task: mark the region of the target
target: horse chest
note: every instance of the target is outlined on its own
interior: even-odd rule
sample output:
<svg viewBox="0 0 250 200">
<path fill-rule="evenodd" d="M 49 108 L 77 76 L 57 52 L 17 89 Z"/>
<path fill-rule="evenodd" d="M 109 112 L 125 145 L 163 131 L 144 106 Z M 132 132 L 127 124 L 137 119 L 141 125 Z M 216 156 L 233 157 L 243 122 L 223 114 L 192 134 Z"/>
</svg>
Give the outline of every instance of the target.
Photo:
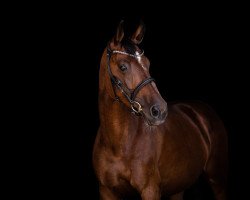
<svg viewBox="0 0 250 200">
<path fill-rule="evenodd" d="M 103 185 L 109 186 L 123 194 L 134 194 L 135 190 L 134 186 L 131 185 L 131 181 L 139 185 L 141 181 L 144 182 L 149 178 L 147 177 L 153 175 L 148 171 L 150 171 L 154 170 L 152 166 L 153 160 L 149 160 L 151 164 L 147 163 L 149 162 L 148 158 L 145 154 L 139 155 L 135 154 L 135 155 L 139 157 L 135 157 L 134 158 L 134 153 L 133 156 L 124 156 L 119 157 L 111 155 L 108 156 L 104 155 L 100 159 L 100 165 L 99 163 L 100 168 L 100 172 L 101 172 L 99 177 Z"/>
<path fill-rule="evenodd" d="M 130 171 L 128 167 L 125 163 L 123 159 L 121 157 L 111 156 L 112 155 L 106 156 L 105 155 L 102 157 L 100 157 L 100 163 L 99 165 L 100 179 L 102 183 L 102 184 L 111 186 L 112 187 L 117 187 L 123 184 L 124 184 L 124 180 L 128 180 L 130 175 Z"/>
</svg>

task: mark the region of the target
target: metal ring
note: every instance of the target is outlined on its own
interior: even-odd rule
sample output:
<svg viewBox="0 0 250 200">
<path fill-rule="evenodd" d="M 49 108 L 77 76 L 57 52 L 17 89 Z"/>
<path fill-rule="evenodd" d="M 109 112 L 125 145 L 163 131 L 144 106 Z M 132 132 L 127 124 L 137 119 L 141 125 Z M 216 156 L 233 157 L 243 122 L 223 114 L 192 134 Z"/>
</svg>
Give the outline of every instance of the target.
<svg viewBox="0 0 250 200">
<path fill-rule="evenodd" d="M 142 110 L 142 108 L 139 102 L 135 101 L 134 100 L 131 104 L 131 106 L 132 110 L 136 113 L 140 113 Z M 137 105 L 138 107 L 138 108 L 134 106 Z"/>
</svg>

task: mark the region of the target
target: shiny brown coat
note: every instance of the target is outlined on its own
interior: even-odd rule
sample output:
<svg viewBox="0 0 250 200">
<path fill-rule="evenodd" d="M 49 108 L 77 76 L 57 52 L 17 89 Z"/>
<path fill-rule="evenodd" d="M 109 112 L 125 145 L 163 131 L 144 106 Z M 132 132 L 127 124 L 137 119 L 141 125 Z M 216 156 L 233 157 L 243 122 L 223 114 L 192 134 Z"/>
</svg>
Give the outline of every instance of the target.
<svg viewBox="0 0 250 200">
<path fill-rule="evenodd" d="M 104 200 L 111 199 L 109 200 L 121 199 L 125 196 L 129 196 L 136 192 L 139 193 L 143 200 L 159 200 L 163 194 L 168 195 L 172 199 L 182 199 L 183 191 L 192 185 L 198 179 L 201 174 L 204 174 L 211 186 L 217 200 L 221 200 L 226 199 L 227 165 L 227 135 L 222 122 L 215 113 L 209 106 L 199 102 L 173 103 L 166 104 L 157 89 L 156 85 L 152 83 L 144 87 L 138 94 L 136 98 L 141 104 L 145 113 L 145 117 L 137 116 L 132 114 L 128 103 L 119 90 L 115 87 L 116 92 L 121 101 L 114 100 L 114 93 L 110 79 L 107 70 L 107 58 L 105 49 L 101 61 L 99 80 L 99 102 L 100 126 L 97 134 L 93 152 L 93 165 L 99 182 L 100 190 L 100 198 Z M 149 61 L 144 55 L 140 62 L 125 55 L 117 55 L 112 56 L 110 64 L 113 73 L 121 80 L 125 83 L 128 88 L 134 88 L 140 81 L 149 76 Z M 151 125 L 145 122 L 154 120 L 150 114 L 150 106 L 158 104 L 161 110 L 167 109 L 168 113 L 167 117 L 159 123 L 155 121 Z M 122 26 L 120 25 L 110 45 L 112 49 L 125 51 L 120 43 L 124 37 Z M 131 39 L 136 46 L 141 42 L 143 35 L 143 25 L 140 25 Z M 124 58 L 128 64 L 127 75 L 119 71 L 119 63 L 124 61 Z M 140 66 L 146 66 L 147 70 Z"/>
</svg>

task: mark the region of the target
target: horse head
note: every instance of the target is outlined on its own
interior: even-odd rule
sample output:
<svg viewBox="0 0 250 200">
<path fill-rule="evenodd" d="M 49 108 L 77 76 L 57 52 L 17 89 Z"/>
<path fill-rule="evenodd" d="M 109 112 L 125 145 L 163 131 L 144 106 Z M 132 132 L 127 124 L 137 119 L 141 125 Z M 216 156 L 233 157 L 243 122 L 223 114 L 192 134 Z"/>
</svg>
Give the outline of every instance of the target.
<svg viewBox="0 0 250 200">
<path fill-rule="evenodd" d="M 113 98 L 121 102 L 131 109 L 132 112 L 138 115 L 141 115 L 145 118 L 148 125 L 159 125 L 165 121 L 167 114 L 167 102 L 161 97 L 154 80 L 149 74 L 150 63 L 149 59 L 145 56 L 144 51 L 139 48 L 139 44 L 142 42 L 145 30 L 145 25 L 141 22 L 134 33 L 131 36 L 125 37 L 123 25 L 123 21 L 121 21 L 114 36 L 107 46 L 107 48 L 102 60 L 105 60 L 106 73 L 108 74 L 106 81 L 110 83 L 111 87 L 106 88 L 107 92 Z"/>
</svg>

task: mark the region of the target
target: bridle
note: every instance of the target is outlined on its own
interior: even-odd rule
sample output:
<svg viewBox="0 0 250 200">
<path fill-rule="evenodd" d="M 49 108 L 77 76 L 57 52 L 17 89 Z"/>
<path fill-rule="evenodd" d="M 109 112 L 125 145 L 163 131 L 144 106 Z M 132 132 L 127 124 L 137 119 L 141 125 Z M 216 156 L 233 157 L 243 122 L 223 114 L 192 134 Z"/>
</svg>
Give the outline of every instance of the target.
<svg viewBox="0 0 250 200">
<path fill-rule="evenodd" d="M 114 86 L 118 88 L 129 102 L 133 113 L 137 115 L 141 115 L 143 111 L 142 108 L 141 104 L 139 102 L 135 101 L 136 96 L 141 89 L 145 86 L 153 81 L 156 81 L 151 77 L 147 78 L 138 84 L 132 91 L 133 92 L 125 92 L 131 90 L 128 88 L 115 76 L 113 74 L 110 67 L 110 61 L 112 54 L 121 54 L 129 56 L 135 58 L 141 57 L 142 56 L 144 52 L 142 51 L 141 55 L 136 52 L 136 55 L 130 54 L 126 52 L 123 51 L 113 50 L 110 49 L 110 45 L 108 43 L 107 48 L 107 63 L 109 76 L 112 84 L 113 92 L 114 90 L 115 99 L 119 101 L 119 98 L 116 93 Z"/>
</svg>

